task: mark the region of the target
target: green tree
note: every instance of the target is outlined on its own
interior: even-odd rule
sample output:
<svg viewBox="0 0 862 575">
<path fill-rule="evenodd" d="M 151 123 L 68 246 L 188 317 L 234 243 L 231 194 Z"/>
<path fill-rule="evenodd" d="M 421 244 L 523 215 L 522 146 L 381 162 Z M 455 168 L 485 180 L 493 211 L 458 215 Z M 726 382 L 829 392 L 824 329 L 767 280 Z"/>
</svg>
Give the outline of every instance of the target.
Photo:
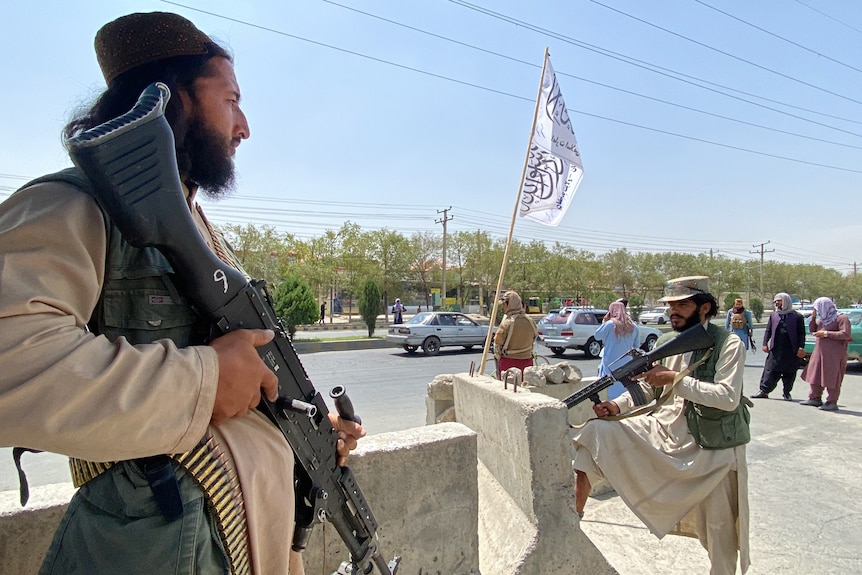
<svg viewBox="0 0 862 575">
<path fill-rule="evenodd" d="M 374 332 L 377 317 L 381 310 L 381 292 L 379 286 L 375 281 L 368 279 L 365 283 L 359 299 L 359 306 L 360 314 L 368 329 L 368 337 L 372 337 Z"/>
<path fill-rule="evenodd" d="M 643 296 L 637 293 L 633 293 L 629 298 L 628 304 L 629 312 L 633 320 L 637 323 L 639 319 L 639 316 L 643 308 L 644 300 Z"/>
<path fill-rule="evenodd" d="M 760 323 L 764 310 L 764 305 L 762 299 L 758 297 L 752 299 L 749 303 L 750 310 L 754 316 L 755 320 Z"/>
<path fill-rule="evenodd" d="M 313 323 L 319 316 L 319 308 L 309 285 L 301 278 L 294 274 L 290 274 L 278 284 L 272 296 L 275 312 L 280 318 L 291 336 L 295 334 L 297 325 Z"/>
</svg>

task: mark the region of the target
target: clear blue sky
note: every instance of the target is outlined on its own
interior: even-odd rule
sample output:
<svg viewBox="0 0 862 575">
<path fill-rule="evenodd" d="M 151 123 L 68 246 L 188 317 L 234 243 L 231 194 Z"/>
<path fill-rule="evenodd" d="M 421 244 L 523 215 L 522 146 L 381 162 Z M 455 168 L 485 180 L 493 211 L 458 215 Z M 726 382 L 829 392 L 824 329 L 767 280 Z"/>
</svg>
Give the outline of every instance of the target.
<svg viewBox="0 0 862 575">
<path fill-rule="evenodd" d="M 766 260 L 824 264 L 849 274 L 855 261 L 862 267 L 862 227 L 856 214 L 862 173 L 862 17 L 857 0 L 553 0 L 462 0 L 476 9 L 448 0 L 338 0 L 350 9 L 323 0 L 269 1 L 188 0 L 185 7 L 154 0 L 34 0 L 4 4 L 0 41 L 6 87 L 0 96 L 0 199 L 28 178 L 69 165 L 58 134 L 72 110 L 98 93 L 103 83 L 91 45 L 96 30 L 112 18 L 135 11 L 175 11 L 232 48 L 252 135 L 236 154 L 241 186 L 232 198 L 206 207 L 214 222 L 267 224 L 307 239 L 350 220 L 367 229 L 387 227 L 406 233 L 442 230 L 439 211 L 451 206 L 449 231 L 483 229 L 505 238 L 516 201 L 544 48 L 548 46 L 579 143 L 585 170 L 584 180 L 562 224 L 554 229 L 518 219 L 514 235 L 522 240 L 559 240 L 596 253 L 625 247 L 633 251 L 681 251 L 760 259 L 754 246 L 768 241 Z M 685 73 L 686 83 L 670 78 Z"/>
</svg>

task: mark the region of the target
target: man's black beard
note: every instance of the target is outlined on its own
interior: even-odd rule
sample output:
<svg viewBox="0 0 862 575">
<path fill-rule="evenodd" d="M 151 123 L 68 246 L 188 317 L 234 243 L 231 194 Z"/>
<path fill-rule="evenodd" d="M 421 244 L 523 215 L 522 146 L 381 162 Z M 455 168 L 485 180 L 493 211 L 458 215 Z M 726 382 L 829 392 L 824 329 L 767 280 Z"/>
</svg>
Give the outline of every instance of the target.
<svg viewBox="0 0 862 575">
<path fill-rule="evenodd" d="M 673 327 L 674 331 L 682 332 L 691 327 L 698 324 L 701 324 L 699 313 L 699 309 L 697 307 L 690 317 L 686 318 L 685 322 L 681 328 Z"/>
<path fill-rule="evenodd" d="M 222 199 L 234 191 L 235 183 L 234 165 L 231 156 L 231 145 L 229 140 L 225 140 L 216 132 L 207 128 L 199 119 L 194 119 L 189 126 L 184 142 L 184 146 L 180 153 L 185 155 L 188 162 L 188 179 L 199 186 L 206 196 L 213 199 Z"/>
</svg>

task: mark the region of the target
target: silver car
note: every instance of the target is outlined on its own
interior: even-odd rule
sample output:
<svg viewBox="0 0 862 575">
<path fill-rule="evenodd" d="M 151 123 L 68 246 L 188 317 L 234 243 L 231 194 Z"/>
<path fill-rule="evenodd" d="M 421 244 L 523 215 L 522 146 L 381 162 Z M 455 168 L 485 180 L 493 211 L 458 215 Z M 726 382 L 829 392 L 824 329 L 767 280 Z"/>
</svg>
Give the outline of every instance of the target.
<svg viewBox="0 0 862 575">
<path fill-rule="evenodd" d="M 405 323 L 390 326 L 386 337 L 386 341 L 402 347 L 409 353 L 414 353 L 420 346 L 426 355 L 433 356 L 438 354 L 441 347 L 446 346 L 461 346 L 468 350 L 478 345 L 483 347 L 488 331 L 488 325 L 481 324 L 463 314 L 454 312 L 423 312 L 417 314 Z"/>
<path fill-rule="evenodd" d="M 603 346 L 602 342 L 593 337 L 596 331 L 601 324 L 607 310 L 588 307 L 561 308 L 558 314 L 549 318 L 538 326 L 540 343 L 548 348 L 558 357 L 563 355 L 566 349 L 581 349 L 587 357 L 598 358 Z M 661 333 L 658 329 L 640 326 L 639 331 L 641 349 L 648 351 L 652 349 Z"/>
<path fill-rule="evenodd" d="M 641 313 L 638 320 L 643 324 L 652 323 L 656 323 L 660 325 L 666 324 L 670 322 L 669 314 L 670 306 L 664 306 L 662 307 L 657 307 L 650 311 Z"/>
</svg>

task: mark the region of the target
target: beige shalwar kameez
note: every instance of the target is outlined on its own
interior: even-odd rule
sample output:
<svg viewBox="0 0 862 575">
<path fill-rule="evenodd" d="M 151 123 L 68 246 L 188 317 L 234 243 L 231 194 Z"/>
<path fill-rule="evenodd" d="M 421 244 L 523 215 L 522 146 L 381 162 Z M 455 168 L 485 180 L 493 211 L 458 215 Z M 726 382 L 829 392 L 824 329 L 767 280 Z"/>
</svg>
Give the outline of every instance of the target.
<svg viewBox="0 0 862 575">
<path fill-rule="evenodd" d="M 179 349 L 168 339 L 153 344 L 130 346 L 123 337 L 114 342 L 88 332 L 85 327 L 98 301 L 104 276 L 106 241 L 103 216 L 94 199 L 71 185 L 43 182 L 13 195 L 0 206 L 0 443 L 60 453 L 91 461 L 115 461 L 168 453 L 182 453 L 194 447 L 208 429 L 218 381 L 217 351 L 207 345 Z M 288 573 L 289 535 L 293 528 L 293 454 L 280 433 L 259 413 L 254 411 L 212 429 L 236 468 L 244 496 L 254 574 Z M 200 228 L 204 229 L 196 210 L 191 210 Z"/>
<path fill-rule="evenodd" d="M 689 432 L 684 412 L 685 400 L 726 410 L 736 409 L 742 395 L 745 351 L 741 341 L 731 335 L 718 353 L 714 383 L 699 380 L 689 376 L 682 378 L 669 393 L 673 395 L 654 413 L 616 421 L 592 420 L 575 434 L 575 469 L 587 472 L 594 485 L 603 475 L 630 508 L 659 539 L 669 533 L 696 536 L 707 550 L 712 564 L 711 575 L 734 575 L 738 550 L 743 574 L 749 567 L 748 526 L 749 516 L 745 446 L 719 450 L 704 450 L 698 446 Z M 688 366 L 691 353 L 667 358 L 664 364 L 678 373 Z M 627 392 L 614 400 L 623 415 L 636 407 Z M 653 396 L 652 386 L 642 383 L 648 398 Z"/>
</svg>

